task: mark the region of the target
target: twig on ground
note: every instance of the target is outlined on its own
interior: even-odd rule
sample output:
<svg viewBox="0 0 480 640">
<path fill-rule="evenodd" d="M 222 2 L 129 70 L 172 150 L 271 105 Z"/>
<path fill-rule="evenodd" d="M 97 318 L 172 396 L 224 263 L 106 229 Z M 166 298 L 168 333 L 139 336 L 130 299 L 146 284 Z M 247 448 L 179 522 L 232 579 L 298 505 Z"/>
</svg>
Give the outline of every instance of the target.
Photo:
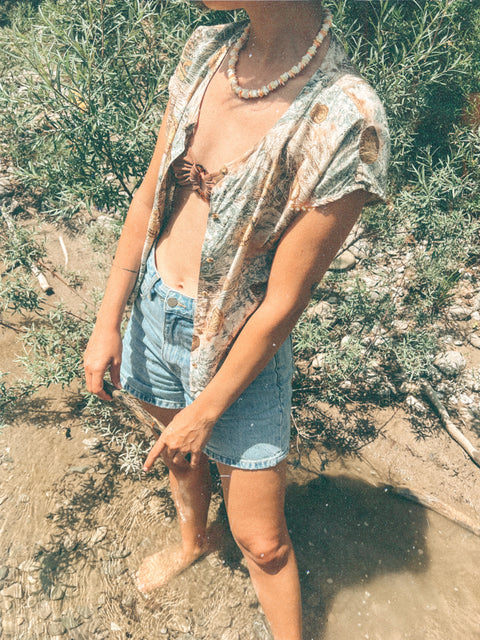
<svg viewBox="0 0 480 640">
<path fill-rule="evenodd" d="M 65 244 L 61 235 L 59 235 L 59 242 L 63 252 L 65 260 L 65 269 L 68 265 L 68 259 L 69 261 L 67 250 Z"/>
<path fill-rule="evenodd" d="M 439 399 L 438 395 L 429 383 L 425 381 L 421 381 L 421 389 L 427 397 L 438 413 L 443 424 L 447 432 L 465 451 L 476 464 L 480 467 L 480 452 L 464 435 L 455 425 L 452 421 L 447 411 Z"/>
</svg>

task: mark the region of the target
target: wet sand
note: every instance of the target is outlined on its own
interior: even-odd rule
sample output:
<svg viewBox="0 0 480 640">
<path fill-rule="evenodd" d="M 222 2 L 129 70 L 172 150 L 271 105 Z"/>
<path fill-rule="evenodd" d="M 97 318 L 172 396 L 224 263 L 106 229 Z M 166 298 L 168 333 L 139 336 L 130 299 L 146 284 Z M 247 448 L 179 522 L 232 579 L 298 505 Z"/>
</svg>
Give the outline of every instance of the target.
<svg viewBox="0 0 480 640">
<path fill-rule="evenodd" d="M 118 469 L 118 458 L 82 428 L 72 411 L 78 398 L 52 389 L 44 398 L 33 400 L 19 423 L 17 418 L 0 435 L 1 541 L 0 555 L 2 638 L 65 638 L 75 640 L 95 638 L 253 640 L 270 637 L 243 561 L 230 536 L 219 490 L 214 495 L 210 517 L 223 531 L 221 549 L 202 559 L 147 600 L 135 590 L 133 577 L 142 557 L 178 540 L 176 518 L 163 469 L 141 480 L 126 475 Z M 358 479 L 344 475 L 320 476 L 294 467 L 295 457 L 292 453 L 286 512 L 300 567 L 307 640 L 339 640 L 367 638 L 382 640 L 477 640 L 480 636 L 480 601 L 478 595 L 478 567 L 480 540 L 442 517 Z"/>
</svg>

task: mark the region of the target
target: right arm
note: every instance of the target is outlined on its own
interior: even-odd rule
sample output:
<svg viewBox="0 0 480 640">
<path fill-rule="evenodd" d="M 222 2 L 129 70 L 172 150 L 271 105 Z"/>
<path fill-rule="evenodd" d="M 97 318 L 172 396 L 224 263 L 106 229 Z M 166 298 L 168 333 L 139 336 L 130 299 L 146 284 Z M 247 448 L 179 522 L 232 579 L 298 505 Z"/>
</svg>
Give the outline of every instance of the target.
<svg viewBox="0 0 480 640">
<path fill-rule="evenodd" d="M 140 186 L 133 196 L 120 237 L 105 292 L 97 317 L 95 325 L 84 355 L 84 366 L 87 389 L 104 400 L 112 400 L 103 389 L 103 379 L 106 371 L 110 368 L 110 375 L 113 385 L 120 389 L 120 369 L 122 345 L 120 330 L 121 322 L 127 301 L 134 286 L 139 268 L 150 216 L 153 206 L 160 165 L 165 149 L 169 105 L 167 105 L 151 162 Z"/>
</svg>

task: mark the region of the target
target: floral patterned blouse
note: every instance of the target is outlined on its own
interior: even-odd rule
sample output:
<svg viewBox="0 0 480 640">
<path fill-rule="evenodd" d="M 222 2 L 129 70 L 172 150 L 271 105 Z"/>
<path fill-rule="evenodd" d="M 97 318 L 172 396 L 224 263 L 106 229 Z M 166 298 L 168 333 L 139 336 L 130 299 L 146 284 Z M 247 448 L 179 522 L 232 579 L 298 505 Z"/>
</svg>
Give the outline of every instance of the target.
<svg viewBox="0 0 480 640">
<path fill-rule="evenodd" d="M 190 390 L 192 397 L 197 397 L 217 371 L 242 327 L 264 298 L 273 258 L 279 239 L 295 218 L 305 208 L 320 207 L 358 189 L 365 189 L 370 195 L 370 202 L 385 199 L 386 175 L 389 153 L 389 136 L 383 107 L 374 90 L 361 77 L 348 59 L 342 45 L 332 36 L 330 45 L 321 65 L 280 119 L 246 155 L 222 168 L 211 191 L 209 216 L 202 250 L 190 366 Z M 132 301 L 138 292 L 148 254 L 168 219 L 175 182 L 171 165 L 187 149 L 197 121 L 201 102 L 210 79 L 222 62 L 229 48 L 242 33 L 246 22 L 197 28 L 185 46 L 178 66 L 169 83 L 170 103 L 165 152 L 161 164 L 137 284 L 131 296 Z"/>
</svg>

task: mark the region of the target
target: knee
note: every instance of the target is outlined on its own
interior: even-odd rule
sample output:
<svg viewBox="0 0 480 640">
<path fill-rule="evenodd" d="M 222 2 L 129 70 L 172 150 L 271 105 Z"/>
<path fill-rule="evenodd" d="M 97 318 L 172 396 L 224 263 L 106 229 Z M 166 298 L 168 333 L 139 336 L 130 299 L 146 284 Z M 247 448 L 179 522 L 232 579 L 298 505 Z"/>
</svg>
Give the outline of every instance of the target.
<svg viewBox="0 0 480 640">
<path fill-rule="evenodd" d="M 285 539 L 283 536 L 274 534 L 270 536 L 260 535 L 240 535 L 234 536 L 237 543 L 242 552 L 247 559 L 252 562 L 265 572 L 271 574 L 276 574 L 286 565 L 291 551 L 291 544 L 289 538 Z"/>
</svg>

